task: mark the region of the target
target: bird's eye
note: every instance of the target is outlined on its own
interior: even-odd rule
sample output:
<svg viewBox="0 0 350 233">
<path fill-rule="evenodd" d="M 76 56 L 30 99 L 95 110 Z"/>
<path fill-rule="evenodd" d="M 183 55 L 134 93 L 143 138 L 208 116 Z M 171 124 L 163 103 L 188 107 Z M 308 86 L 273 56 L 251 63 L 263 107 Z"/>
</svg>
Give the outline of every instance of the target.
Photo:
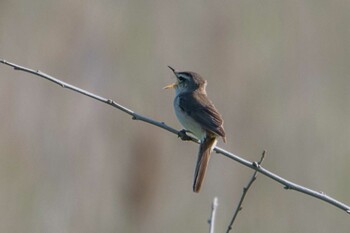
<svg viewBox="0 0 350 233">
<path fill-rule="evenodd" d="M 185 81 L 185 78 L 181 76 L 180 77 L 179 75 L 178 80 L 181 82 Z"/>
</svg>

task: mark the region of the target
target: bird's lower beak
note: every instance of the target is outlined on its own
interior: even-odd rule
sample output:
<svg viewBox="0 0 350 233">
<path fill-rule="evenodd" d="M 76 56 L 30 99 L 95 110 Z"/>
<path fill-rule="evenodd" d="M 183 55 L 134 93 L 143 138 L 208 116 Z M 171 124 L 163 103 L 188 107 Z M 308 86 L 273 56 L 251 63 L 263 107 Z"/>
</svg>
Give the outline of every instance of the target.
<svg viewBox="0 0 350 233">
<path fill-rule="evenodd" d="M 177 83 L 174 83 L 170 84 L 164 87 L 163 89 L 167 89 L 174 88 L 177 86 Z"/>
</svg>

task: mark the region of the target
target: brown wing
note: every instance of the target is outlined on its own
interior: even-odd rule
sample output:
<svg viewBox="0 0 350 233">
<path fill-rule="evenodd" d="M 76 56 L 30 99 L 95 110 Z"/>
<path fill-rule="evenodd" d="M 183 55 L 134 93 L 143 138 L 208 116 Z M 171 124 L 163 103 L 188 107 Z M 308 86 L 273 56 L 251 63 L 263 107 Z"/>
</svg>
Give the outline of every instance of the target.
<svg viewBox="0 0 350 233">
<path fill-rule="evenodd" d="M 204 128 L 204 129 L 222 137 L 225 142 L 225 132 L 223 126 L 223 120 L 221 116 L 218 112 L 215 107 L 207 97 L 207 95 L 196 92 L 190 92 L 188 93 L 184 93 L 179 96 L 179 102 L 180 108 L 184 111 Z"/>
</svg>

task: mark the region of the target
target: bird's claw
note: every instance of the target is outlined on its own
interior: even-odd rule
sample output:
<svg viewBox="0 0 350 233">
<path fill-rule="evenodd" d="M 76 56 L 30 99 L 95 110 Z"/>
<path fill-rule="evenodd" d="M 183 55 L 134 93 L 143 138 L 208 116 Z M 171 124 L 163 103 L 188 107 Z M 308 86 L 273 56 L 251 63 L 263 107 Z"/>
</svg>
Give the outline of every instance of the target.
<svg viewBox="0 0 350 233">
<path fill-rule="evenodd" d="M 182 139 L 180 140 L 187 141 L 192 140 L 192 138 L 186 134 L 188 133 L 186 132 L 191 132 L 185 129 L 183 129 L 178 132 L 178 137 Z"/>
</svg>

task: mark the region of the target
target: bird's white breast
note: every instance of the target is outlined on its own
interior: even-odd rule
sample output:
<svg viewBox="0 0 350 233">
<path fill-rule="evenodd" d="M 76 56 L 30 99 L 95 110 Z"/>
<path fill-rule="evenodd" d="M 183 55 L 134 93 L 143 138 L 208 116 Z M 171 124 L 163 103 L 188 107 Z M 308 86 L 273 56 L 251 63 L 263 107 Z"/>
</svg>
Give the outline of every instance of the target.
<svg viewBox="0 0 350 233">
<path fill-rule="evenodd" d="M 185 129 L 191 131 L 198 139 L 202 141 L 205 138 L 206 134 L 205 130 L 203 130 L 201 126 L 196 121 L 180 108 L 179 103 L 179 98 L 177 94 L 174 100 L 174 107 L 175 113 L 179 121 Z"/>
</svg>

